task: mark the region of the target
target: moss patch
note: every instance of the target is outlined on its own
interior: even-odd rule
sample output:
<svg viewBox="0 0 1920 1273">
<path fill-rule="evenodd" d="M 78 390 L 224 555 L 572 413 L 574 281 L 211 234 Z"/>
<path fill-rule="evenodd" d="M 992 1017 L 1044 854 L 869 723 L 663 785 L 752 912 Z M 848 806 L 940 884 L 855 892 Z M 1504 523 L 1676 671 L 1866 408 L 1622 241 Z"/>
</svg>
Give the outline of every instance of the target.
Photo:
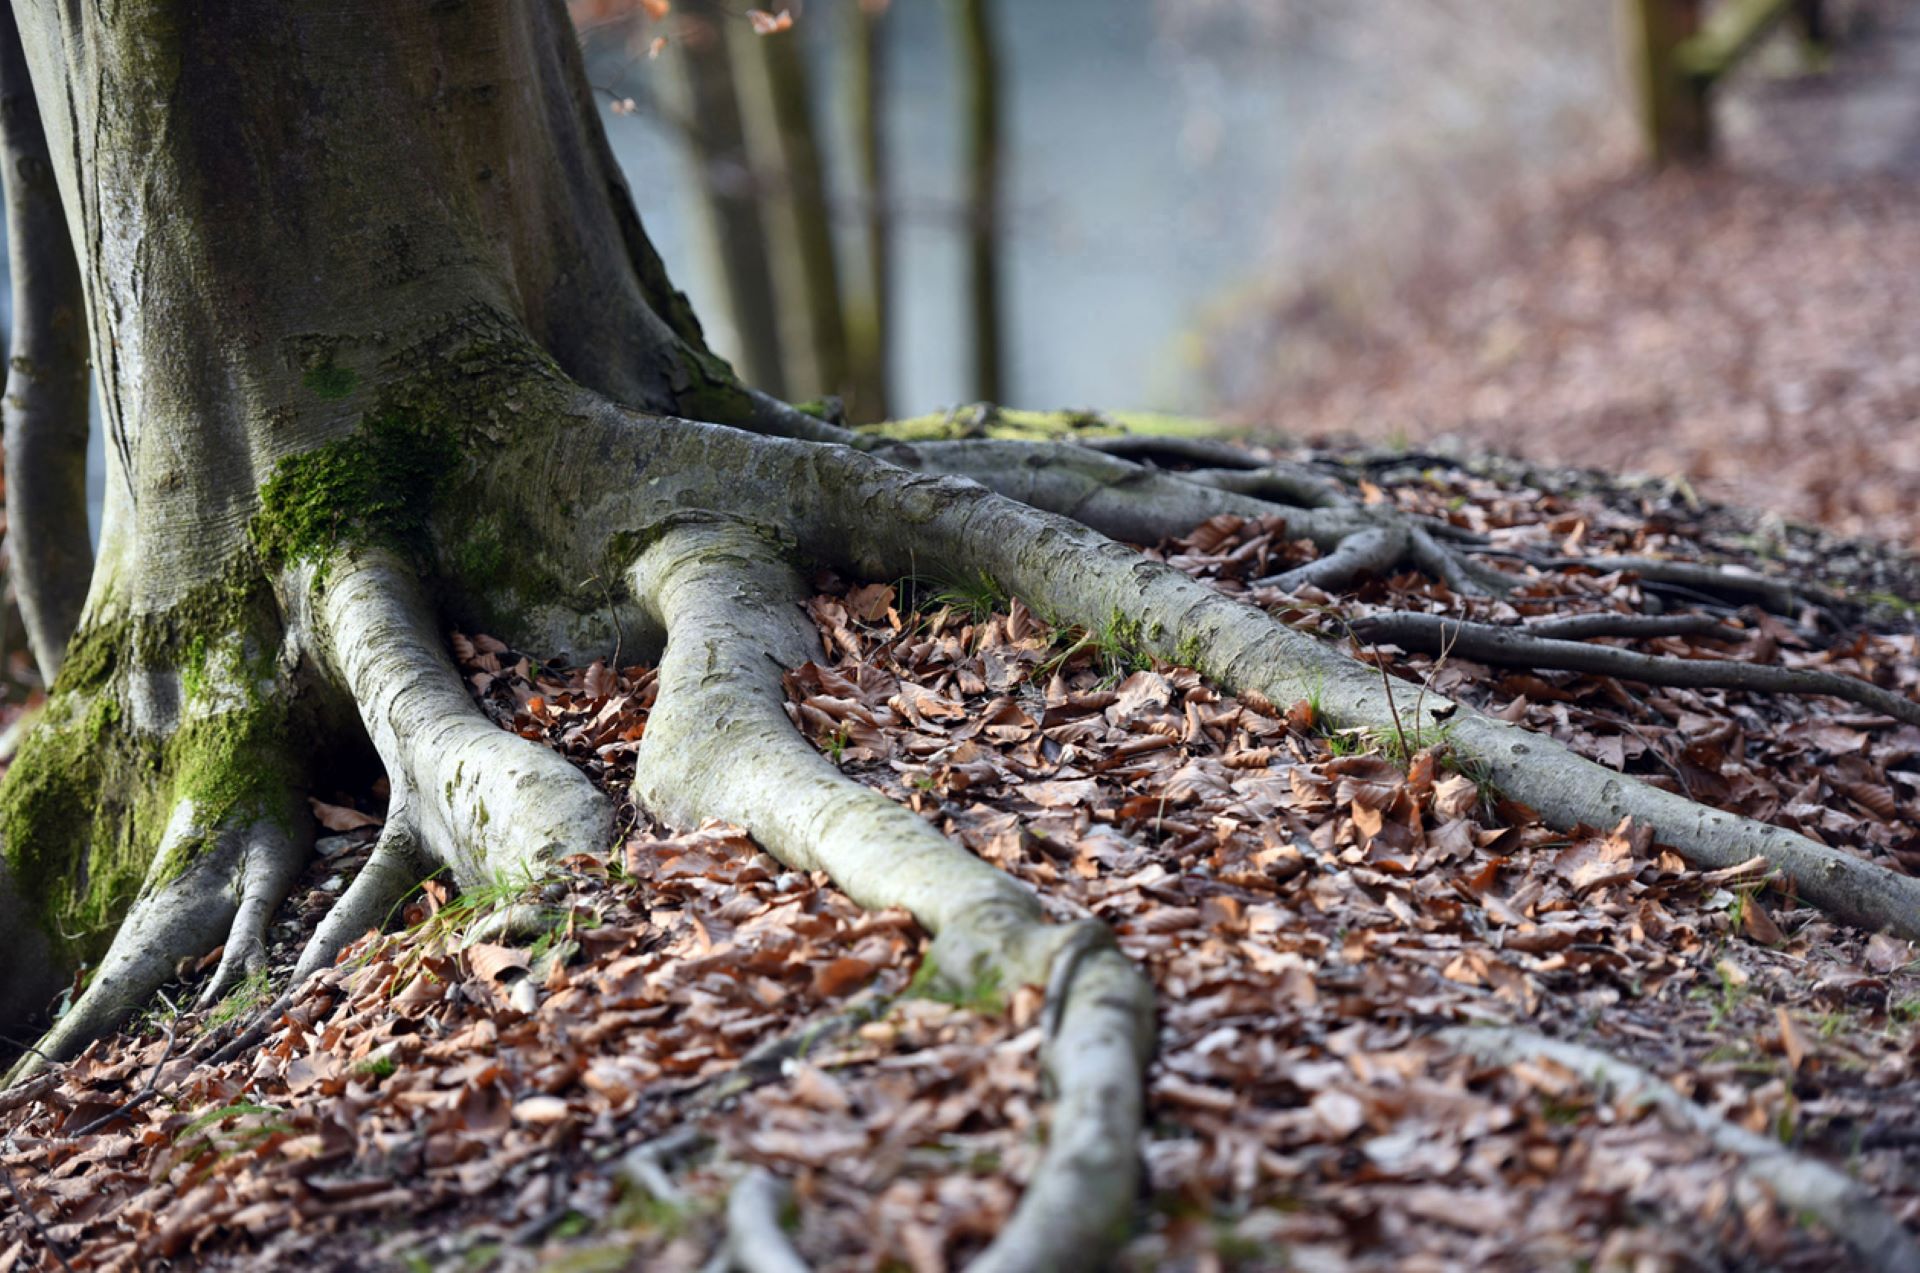
<svg viewBox="0 0 1920 1273">
<path fill-rule="evenodd" d="M 15 886 L 41 919 L 42 927 L 69 963 L 98 957 L 147 879 L 174 879 L 211 842 L 205 838 L 176 845 L 156 871 L 151 871 L 169 820 L 179 802 L 192 801 L 197 825 L 213 828 L 235 820 L 271 819 L 291 823 L 298 776 L 290 740 L 292 699 L 277 679 L 278 622 L 269 589 L 250 553 L 165 613 L 91 624 L 76 635 L 43 720 L 26 738 L 0 789 L 0 833 Z M 180 679 L 182 724 L 168 735 L 141 733 L 129 724 L 124 674 L 135 668 L 174 668 Z"/>
<path fill-rule="evenodd" d="M 261 509 L 248 528 L 253 543 L 268 567 L 301 560 L 322 562 L 340 549 L 378 544 L 408 552 L 424 542 L 435 489 L 459 457 L 459 449 L 445 429 L 413 412 L 390 411 L 368 417 L 354 434 L 282 461 L 260 492 Z"/>
<path fill-rule="evenodd" d="M 304 386 L 322 399 L 335 400 L 347 397 L 358 384 L 358 376 L 350 369 L 341 367 L 329 360 L 309 370 L 303 378 Z"/>
</svg>

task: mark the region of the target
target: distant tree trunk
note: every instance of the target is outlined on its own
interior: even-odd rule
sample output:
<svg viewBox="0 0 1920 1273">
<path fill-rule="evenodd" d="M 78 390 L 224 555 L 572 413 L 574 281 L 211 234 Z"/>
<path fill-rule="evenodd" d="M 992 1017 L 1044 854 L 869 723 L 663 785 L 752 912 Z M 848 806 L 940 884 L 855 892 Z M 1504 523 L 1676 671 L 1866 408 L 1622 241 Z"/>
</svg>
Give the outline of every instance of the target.
<svg viewBox="0 0 1920 1273">
<path fill-rule="evenodd" d="M 957 0 L 955 9 L 965 173 L 967 303 L 972 343 L 972 392 L 983 400 L 999 402 L 1004 394 L 1000 240 L 1003 227 L 1002 91 L 998 52 L 988 0 Z"/>
<path fill-rule="evenodd" d="M 1712 155 L 1713 135 L 1707 83 L 1684 70 L 1677 55 L 1682 43 L 1700 30 L 1702 0 L 1628 0 L 1628 25 L 1633 39 L 1634 61 L 1641 102 L 1641 115 L 1649 155 L 1656 164 L 1703 162 Z"/>
<path fill-rule="evenodd" d="M 747 131 L 761 171 L 778 171 L 780 179 L 772 196 L 771 235 L 781 307 L 781 328 L 789 390 L 806 394 L 845 394 L 848 383 L 848 355 L 843 301 L 809 77 L 797 29 L 760 36 L 738 21 L 729 24 L 729 42 L 744 55 L 746 65 L 736 64 L 736 79 L 746 89 Z"/>
<path fill-rule="evenodd" d="M 746 382 L 777 397 L 787 393 L 782 362 L 776 293 L 768 253 L 767 229 L 742 123 L 740 103 L 724 33 L 717 24 L 729 20 L 726 14 L 715 14 L 679 41 L 680 63 L 687 88 L 688 115 L 704 215 L 700 220 L 727 299 L 728 312 L 738 341 L 739 371 Z"/>
<path fill-rule="evenodd" d="M 847 414 L 855 423 L 882 420 L 890 414 L 889 394 L 891 251 L 892 216 L 883 123 L 887 110 L 888 82 L 883 36 L 888 0 L 858 0 L 848 6 L 846 25 L 848 52 L 847 86 L 850 117 L 855 135 L 862 206 L 865 266 L 864 291 L 848 308 L 848 329 L 852 375 Z"/>
<path fill-rule="evenodd" d="M 89 393 L 89 353 L 85 302 L 79 268 L 65 230 L 64 215 L 37 103 L 10 7 L 0 18 L 0 154 L 4 160 L 10 272 L 15 300 L 4 405 L 8 566 L 26 640 L 43 677 L 49 684 L 57 674 L 62 653 L 78 622 L 93 567 L 85 488 Z M 12 649 L 11 614 L 6 648 Z"/>
</svg>

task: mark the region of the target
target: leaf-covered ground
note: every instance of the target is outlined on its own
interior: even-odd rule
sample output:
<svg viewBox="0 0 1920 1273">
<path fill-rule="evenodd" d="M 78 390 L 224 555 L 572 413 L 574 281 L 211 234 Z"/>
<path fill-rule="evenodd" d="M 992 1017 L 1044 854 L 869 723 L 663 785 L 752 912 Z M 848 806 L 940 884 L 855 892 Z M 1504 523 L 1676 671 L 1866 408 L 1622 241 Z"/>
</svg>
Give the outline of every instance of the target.
<svg viewBox="0 0 1920 1273">
<path fill-rule="evenodd" d="M 1569 181 L 1492 217 L 1481 234 L 1436 241 L 1421 266 L 1362 302 L 1338 279 L 1283 299 L 1262 321 L 1239 324 L 1219 341 L 1216 379 L 1241 416 L 1304 438 L 1349 437 L 1497 449 L 1545 461 L 1684 477 L 1706 495 L 1913 546 L 1920 538 L 1920 311 L 1911 303 L 1912 262 L 1920 252 L 1919 149 L 1907 138 L 1901 175 L 1808 182 L 1801 173 L 1814 162 L 1798 154 L 1775 171 L 1608 172 Z"/>
<path fill-rule="evenodd" d="M 1844 1168 L 1920 1228 L 1920 967 L 1908 943 L 1844 930 L 1766 887 L 1764 867 L 1695 873 L 1633 824 L 1556 835 L 1461 771 L 1421 686 L 1549 732 L 1604 763 L 1909 870 L 1919 863 L 1920 730 L 1828 701 L 1671 689 L 1371 650 L 1395 681 L 1405 728 L 1394 736 L 1329 732 L 1313 704 L 1236 700 L 1128 650 L 1123 633 L 1055 632 L 1022 605 L 960 580 L 859 583 L 821 576 L 812 606 L 826 657 L 789 677 L 792 718 L 843 769 L 895 796 L 1037 890 L 1057 918 L 1104 918 L 1158 985 L 1161 1018 L 1136 1229 L 1121 1258 L 1129 1268 L 1834 1268 L 1847 1257 L 1834 1240 L 1735 1180 L 1729 1160 L 1642 1107 L 1599 1099 L 1583 1075 L 1546 1064 L 1487 1066 L 1451 1054 L 1431 1037 L 1447 1024 L 1514 1021 L 1636 1060 L 1728 1118 Z M 231 1061 L 210 1058 L 272 992 L 253 985 L 209 1014 L 155 1012 L 66 1068 L 28 1100 L 0 1097 L 0 1161 L 13 1205 L 0 1214 L 0 1268 L 73 1267 L 701 1268 L 716 1245 L 725 1188 L 742 1163 L 764 1164 L 795 1184 L 797 1243 L 822 1269 L 946 1268 L 980 1247 L 1010 1210 L 1047 1134 L 1034 986 L 935 988 L 916 976 L 925 938 L 904 914 L 864 914 L 821 878 L 784 871 L 730 827 L 668 833 L 631 812 L 614 861 L 574 859 L 529 894 L 538 910 L 526 932 L 490 932 L 486 918 L 529 892 L 519 881 L 460 896 L 431 881 Z M 1803 531 L 1784 535 L 1662 492 L 1583 476 L 1322 456 L 1363 493 L 1487 532 L 1497 542 L 1638 555 L 1741 552 L 1753 566 L 1913 591 L 1900 561 Z M 1278 524 L 1217 519 L 1154 554 L 1341 641 L 1352 618 L 1393 606 L 1497 620 L 1697 600 L 1585 569 L 1533 575 L 1506 601 L 1466 600 L 1412 574 L 1370 581 L 1352 595 L 1283 597 L 1246 584 L 1310 553 Z M 654 690 L 647 667 L 559 668 L 475 634 L 452 642 L 478 701 L 503 727 L 560 749 L 615 794 L 623 793 Z M 1721 608 L 1733 636 L 1659 639 L 1640 649 L 1844 670 L 1911 694 L 1920 684 L 1911 622 L 1885 607 L 1792 620 Z M 334 832 L 274 932 L 282 970 L 371 849 L 379 793 L 341 790 L 317 810 Z M 184 1004 L 205 964 L 169 993 Z"/>
</svg>

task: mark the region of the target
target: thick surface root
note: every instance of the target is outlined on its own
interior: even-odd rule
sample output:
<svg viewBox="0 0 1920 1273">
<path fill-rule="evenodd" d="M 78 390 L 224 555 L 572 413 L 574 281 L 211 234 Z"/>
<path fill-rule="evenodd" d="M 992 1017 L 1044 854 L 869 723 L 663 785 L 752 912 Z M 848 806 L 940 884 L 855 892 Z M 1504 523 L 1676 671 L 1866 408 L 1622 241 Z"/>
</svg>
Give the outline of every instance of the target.
<svg viewBox="0 0 1920 1273">
<path fill-rule="evenodd" d="M 1014 1216 L 974 1267 L 996 1271 L 1079 1266 L 1117 1238 L 1137 1186 L 1136 1142 L 1142 1113 L 1141 1073 L 1152 1048 L 1152 991 L 1099 924 L 1063 928 L 1043 922 L 1038 902 L 1023 886 L 966 852 L 890 799 L 841 775 L 795 731 L 784 713 L 780 670 L 816 656 L 816 638 L 799 608 L 801 582 L 773 549 L 744 526 L 696 522 L 674 529 L 646 551 L 635 570 L 635 592 L 649 600 L 670 637 L 659 671 L 660 691 L 640 754 L 635 790 L 640 802 L 671 824 L 710 815 L 743 825 L 773 856 L 798 869 L 823 870 L 863 906 L 904 906 L 936 937 L 931 956 L 940 975 L 955 985 L 1049 985 L 1048 1071 L 1058 1094 L 1048 1149 Z"/>
<path fill-rule="evenodd" d="M 290 980 L 290 989 L 299 986 L 311 973 L 331 966 L 347 946 L 370 930 L 383 928 L 399 904 L 433 869 L 420 850 L 405 799 L 394 798 L 373 854 L 318 926 L 301 953 Z"/>
<path fill-rule="evenodd" d="M 461 885 L 525 876 L 544 863 L 572 853 L 603 853 L 611 842 L 611 807 L 586 778 L 552 752 L 502 732 L 477 710 L 445 652 L 443 635 L 412 574 L 394 557 L 378 551 L 334 561 L 325 579 L 312 584 L 323 655 L 352 695 L 395 791 L 407 793 L 401 819 L 429 862 L 446 867 Z"/>
<path fill-rule="evenodd" d="M 1455 1028 L 1442 1033 L 1443 1042 L 1480 1060 L 1501 1065 L 1550 1061 L 1602 1089 L 1620 1102 L 1654 1106 L 1737 1159 L 1741 1174 L 1762 1186 L 1782 1208 L 1795 1215 L 1812 1218 L 1845 1240 L 1871 1269 L 1891 1273 L 1920 1271 L 1920 1244 L 1863 1186 L 1826 1164 L 1797 1154 L 1777 1140 L 1737 1125 L 1690 1100 L 1646 1070 L 1591 1047 L 1509 1028 Z"/>
<path fill-rule="evenodd" d="M 1346 655 L 1168 567 L 1151 562 L 1082 525 L 996 496 L 971 483 L 909 475 L 845 452 L 811 459 L 810 471 L 828 470 L 803 543 L 870 577 L 899 576 L 936 566 L 962 577 L 987 577 L 1059 622 L 1120 635 L 1139 653 L 1194 667 L 1230 691 L 1257 693 L 1278 704 L 1315 699 L 1333 725 L 1392 734 L 1403 726 L 1392 686 Z M 1762 858 L 1797 893 L 1847 923 L 1920 937 L 1920 883 L 1790 831 L 1705 807 L 1590 762 L 1549 739 L 1427 694 L 1424 705 L 1445 720 L 1445 742 L 1475 773 L 1558 828 L 1614 825 L 1626 818 L 1653 828 L 1657 839 L 1700 868 L 1720 869 Z M 863 521 L 849 523 L 847 508 L 860 509 Z"/>
</svg>

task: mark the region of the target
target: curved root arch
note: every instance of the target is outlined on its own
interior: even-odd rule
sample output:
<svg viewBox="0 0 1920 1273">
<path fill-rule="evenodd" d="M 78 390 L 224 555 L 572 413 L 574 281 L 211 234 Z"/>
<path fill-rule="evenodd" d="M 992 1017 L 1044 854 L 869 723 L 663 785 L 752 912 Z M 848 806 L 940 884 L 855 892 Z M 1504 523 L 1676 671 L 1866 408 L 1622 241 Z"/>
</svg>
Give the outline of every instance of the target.
<svg viewBox="0 0 1920 1273">
<path fill-rule="evenodd" d="M 639 558 L 632 582 L 669 635 L 659 670 L 660 689 L 638 759 L 635 793 L 640 802 L 669 824 L 716 816 L 746 827 L 771 854 L 795 869 L 823 871 L 864 907 L 905 907 L 936 937 L 929 957 L 950 984 L 1047 985 L 1047 1070 L 1057 1096 L 1047 1150 L 1013 1217 L 974 1269 L 1035 1270 L 1078 1266 L 1122 1231 L 1137 1185 L 1136 1143 L 1142 1120 L 1142 1072 L 1153 1046 L 1152 988 L 1097 922 L 1062 927 L 1042 920 L 1038 901 L 1022 884 L 976 858 L 889 798 L 844 776 L 800 736 L 785 714 L 781 670 L 820 656 L 815 631 L 800 607 L 805 595 L 798 575 L 758 533 L 737 523 L 695 521 L 670 529 Z"/>
</svg>

